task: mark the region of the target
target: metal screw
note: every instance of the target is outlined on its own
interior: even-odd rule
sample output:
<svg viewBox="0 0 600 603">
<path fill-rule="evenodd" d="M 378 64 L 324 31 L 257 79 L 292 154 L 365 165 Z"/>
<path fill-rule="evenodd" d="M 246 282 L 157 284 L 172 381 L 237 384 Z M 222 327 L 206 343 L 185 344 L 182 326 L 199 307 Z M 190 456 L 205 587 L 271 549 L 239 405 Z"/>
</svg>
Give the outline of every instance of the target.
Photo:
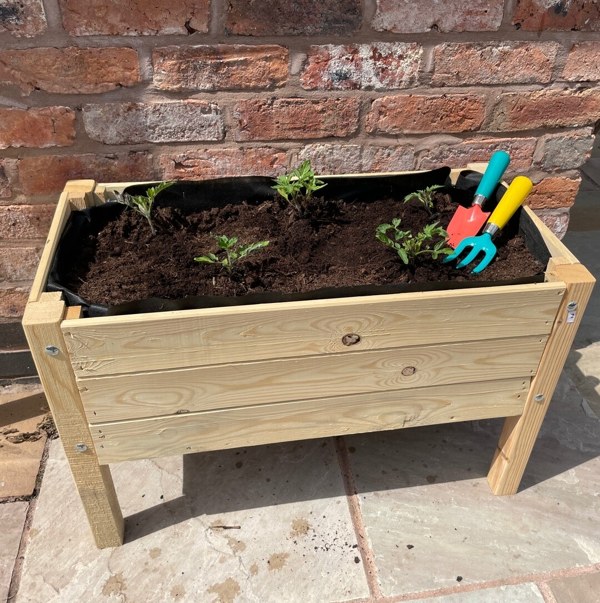
<svg viewBox="0 0 600 603">
<path fill-rule="evenodd" d="M 567 308 L 569 311 L 573 311 L 577 309 L 578 305 L 576 301 L 570 301 L 567 306 Z"/>
<path fill-rule="evenodd" d="M 53 345 L 49 345 L 45 347 L 45 352 L 49 355 L 53 356 L 57 356 L 60 352 L 59 348 Z"/>
<path fill-rule="evenodd" d="M 407 376 L 409 376 L 415 374 L 416 370 L 417 369 L 413 366 L 408 366 L 401 370 L 402 375 Z"/>
<path fill-rule="evenodd" d="M 542 402 L 546 399 L 545 398 L 544 394 L 540 394 L 542 393 L 535 395 L 534 400 L 537 402 Z"/>
<path fill-rule="evenodd" d="M 75 446 L 75 451 L 81 453 L 87 451 L 88 449 L 87 445 L 83 443 L 77 443 Z"/>
<path fill-rule="evenodd" d="M 348 346 L 356 344 L 360 342 L 360 335 L 354 333 L 350 333 L 348 334 L 347 334 L 342 337 L 342 344 Z"/>
</svg>

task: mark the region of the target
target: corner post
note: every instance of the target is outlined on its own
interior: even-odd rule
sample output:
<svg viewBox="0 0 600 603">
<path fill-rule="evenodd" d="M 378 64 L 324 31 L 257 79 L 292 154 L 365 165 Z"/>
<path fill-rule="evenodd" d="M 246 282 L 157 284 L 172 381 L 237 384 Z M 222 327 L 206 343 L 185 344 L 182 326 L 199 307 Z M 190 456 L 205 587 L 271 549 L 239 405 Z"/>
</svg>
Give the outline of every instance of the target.
<svg viewBox="0 0 600 603">
<path fill-rule="evenodd" d="M 532 381 L 522 415 L 506 419 L 488 476 L 488 481 L 494 494 L 499 495 L 512 495 L 517 491 L 541 426 L 595 283 L 595 279 L 583 265 L 559 258 L 551 258 L 547 277 L 553 281 L 563 281 L 566 285 L 566 291 L 559 307 L 557 316 L 543 353 L 535 376 Z"/>
<path fill-rule="evenodd" d="M 23 327 L 54 419 L 97 546 L 101 548 L 118 546 L 123 543 L 124 523 L 108 465 L 99 464 L 60 326 L 65 314 L 66 309 L 60 293 L 42 293 L 39 300 L 27 304 L 23 320 Z"/>
</svg>

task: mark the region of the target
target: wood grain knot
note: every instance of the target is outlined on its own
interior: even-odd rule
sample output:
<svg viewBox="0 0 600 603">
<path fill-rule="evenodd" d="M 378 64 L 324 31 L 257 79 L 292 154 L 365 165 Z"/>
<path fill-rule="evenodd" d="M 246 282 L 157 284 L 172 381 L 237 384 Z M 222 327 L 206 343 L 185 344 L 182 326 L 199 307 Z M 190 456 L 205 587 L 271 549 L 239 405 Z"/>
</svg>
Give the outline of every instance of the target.
<svg viewBox="0 0 600 603">
<path fill-rule="evenodd" d="M 415 374 L 416 372 L 416 367 L 412 366 L 408 366 L 401 370 L 402 375 L 406 376 L 410 376 Z"/>
<path fill-rule="evenodd" d="M 342 337 L 342 343 L 347 346 L 350 346 L 359 343 L 361 339 L 359 335 L 354 333 L 350 333 L 345 335 Z"/>
</svg>

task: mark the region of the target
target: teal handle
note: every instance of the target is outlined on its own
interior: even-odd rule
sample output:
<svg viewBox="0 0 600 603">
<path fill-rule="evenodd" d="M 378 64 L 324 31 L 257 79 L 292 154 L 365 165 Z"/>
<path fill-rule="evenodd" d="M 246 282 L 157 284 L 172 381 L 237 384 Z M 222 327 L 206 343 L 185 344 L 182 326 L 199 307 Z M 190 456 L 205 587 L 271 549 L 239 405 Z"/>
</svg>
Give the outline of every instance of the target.
<svg viewBox="0 0 600 603">
<path fill-rule="evenodd" d="M 509 163 L 510 159 L 509 154 L 504 151 L 495 151 L 491 157 L 481 181 L 480 182 L 475 194 L 489 199 L 502 177 Z"/>
</svg>

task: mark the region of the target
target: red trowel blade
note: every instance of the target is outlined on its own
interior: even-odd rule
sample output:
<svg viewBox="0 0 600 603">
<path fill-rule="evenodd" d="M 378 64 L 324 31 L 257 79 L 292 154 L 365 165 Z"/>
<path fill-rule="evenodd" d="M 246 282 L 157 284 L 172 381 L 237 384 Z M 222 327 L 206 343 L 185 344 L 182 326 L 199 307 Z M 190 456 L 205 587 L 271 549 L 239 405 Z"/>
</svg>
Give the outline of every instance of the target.
<svg viewBox="0 0 600 603">
<path fill-rule="evenodd" d="M 472 205 L 469 209 L 459 205 L 446 229 L 449 235 L 448 244 L 455 249 L 464 238 L 477 235 L 489 217 L 491 212 L 484 212 L 479 205 Z"/>
</svg>

